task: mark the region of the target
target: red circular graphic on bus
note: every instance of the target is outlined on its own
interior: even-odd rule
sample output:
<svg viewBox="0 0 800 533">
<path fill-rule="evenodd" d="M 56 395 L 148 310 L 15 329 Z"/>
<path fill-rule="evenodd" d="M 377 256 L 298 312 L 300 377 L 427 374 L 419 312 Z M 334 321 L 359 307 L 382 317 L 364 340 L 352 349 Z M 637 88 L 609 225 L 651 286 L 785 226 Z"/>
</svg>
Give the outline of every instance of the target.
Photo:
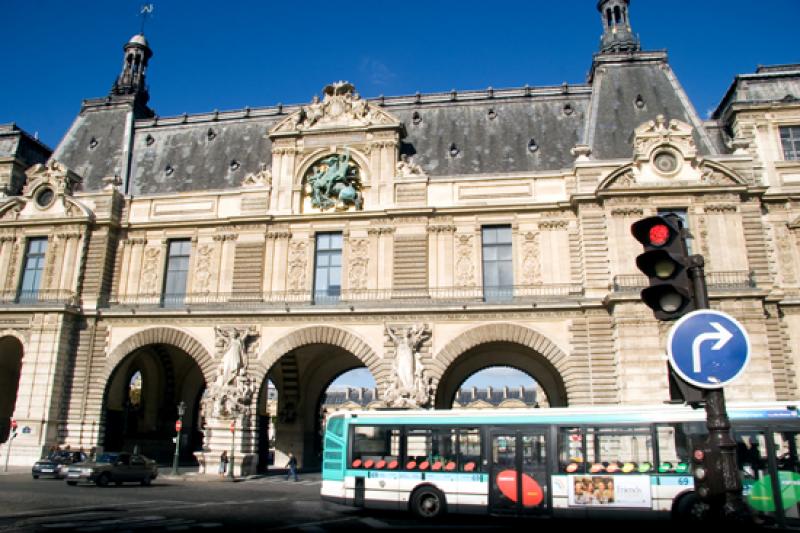
<svg viewBox="0 0 800 533">
<path fill-rule="evenodd" d="M 522 503 L 524 507 L 534 507 L 540 505 L 544 498 L 544 493 L 541 487 L 533 478 L 523 472 L 522 477 Z M 517 471 L 508 469 L 500 472 L 496 478 L 496 482 L 499 489 L 503 495 L 515 503 L 518 501 L 517 488 Z"/>
</svg>

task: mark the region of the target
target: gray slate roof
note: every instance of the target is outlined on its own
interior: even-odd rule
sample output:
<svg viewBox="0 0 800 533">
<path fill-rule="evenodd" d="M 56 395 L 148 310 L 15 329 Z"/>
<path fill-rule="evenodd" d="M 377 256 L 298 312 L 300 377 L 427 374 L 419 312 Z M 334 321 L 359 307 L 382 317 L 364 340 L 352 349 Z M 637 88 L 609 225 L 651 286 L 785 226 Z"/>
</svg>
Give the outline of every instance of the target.
<svg viewBox="0 0 800 533">
<path fill-rule="evenodd" d="M 574 157 L 570 150 L 577 144 L 590 144 L 593 159 L 602 160 L 631 158 L 633 129 L 660 114 L 683 121 L 699 129 L 694 138 L 701 154 L 716 154 L 722 146 L 720 134 L 708 135 L 668 66 L 665 53 L 644 53 L 597 55 L 590 85 L 579 85 L 445 93 L 372 99 L 370 105 L 380 105 L 403 122 L 407 133 L 401 151 L 423 167 L 432 180 L 443 177 L 512 173 L 556 172 L 573 167 Z M 128 170 L 127 142 L 131 148 L 128 192 L 136 196 L 239 187 L 246 174 L 255 172 L 271 162 L 269 129 L 298 107 L 260 109 L 134 121 L 132 140 L 124 132 L 131 113 L 131 106 L 98 103 L 86 105 L 59 146 L 54 156 L 84 178 L 84 190 L 102 189 L 102 178 Z M 641 107 L 634 105 L 639 95 L 645 104 Z"/>
</svg>

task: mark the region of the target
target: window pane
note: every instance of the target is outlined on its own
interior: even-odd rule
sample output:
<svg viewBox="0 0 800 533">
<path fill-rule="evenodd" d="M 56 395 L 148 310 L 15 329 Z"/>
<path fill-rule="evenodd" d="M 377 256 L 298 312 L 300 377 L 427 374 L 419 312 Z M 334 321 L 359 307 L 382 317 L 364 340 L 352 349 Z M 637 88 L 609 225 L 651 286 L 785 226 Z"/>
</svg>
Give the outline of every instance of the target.
<svg viewBox="0 0 800 533">
<path fill-rule="evenodd" d="M 598 473 L 602 472 L 616 474 L 652 472 L 653 468 L 653 450 L 651 434 L 648 427 L 622 429 L 614 428 L 589 428 L 586 433 L 587 447 L 587 461 L 590 473 Z"/>
<path fill-rule="evenodd" d="M 314 292 L 314 300 L 319 303 L 337 300 L 341 292 L 341 251 L 342 237 L 341 233 L 320 233 L 316 235 L 315 267 Z"/>
<path fill-rule="evenodd" d="M 511 244 L 512 232 L 510 227 L 496 227 L 497 237 L 497 243 Z"/>
<path fill-rule="evenodd" d="M 479 429 L 459 429 L 459 445 L 458 470 L 464 472 L 475 472 L 482 471 L 481 442 L 481 434 Z"/>
<path fill-rule="evenodd" d="M 47 249 L 47 237 L 37 237 L 28 240 L 26 254 L 23 265 L 23 271 L 20 283 L 18 299 L 22 301 L 37 299 L 43 275 L 45 254 Z"/>
<path fill-rule="evenodd" d="M 350 468 L 383 469 L 393 470 L 399 467 L 400 453 L 400 429 L 381 426 L 356 426 L 353 430 L 353 442 Z"/>
<path fill-rule="evenodd" d="M 191 251 L 191 242 L 187 239 L 173 240 L 169 242 L 168 254 L 164 284 L 163 306 L 179 306 L 183 304 L 186 292 L 190 255 Z"/>
<path fill-rule="evenodd" d="M 785 160 L 800 160 L 800 126 L 788 126 L 780 128 L 780 136 Z"/>
<path fill-rule="evenodd" d="M 581 428 L 561 428 L 559 432 L 558 448 L 559 466 L 559 472 L 574 473 L 584 473 L 585 469 L 585 461 L 583 453 L 583 434 Z"/>
</svg>

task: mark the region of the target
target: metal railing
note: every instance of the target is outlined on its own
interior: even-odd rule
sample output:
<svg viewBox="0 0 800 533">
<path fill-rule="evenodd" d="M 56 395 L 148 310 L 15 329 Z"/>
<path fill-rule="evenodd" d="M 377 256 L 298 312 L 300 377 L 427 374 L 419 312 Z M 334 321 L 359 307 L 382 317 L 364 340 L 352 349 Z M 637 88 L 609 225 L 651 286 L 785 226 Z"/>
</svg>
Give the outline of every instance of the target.
<svg viewBox="0 0 800 533">
<path fill-rule="evenodd" d="M 67 305 L 74 306 L 78 305 L 75 291 L 61 290 L 38 290 L 36 291 L 0 291 L 0 305 L 35 305 L 39 306 L 48 305 Z"/>
<path fill-rule="evenodd" d="M 706 282 L 709 290 L 744 289 L 756 288 L 756 285 L 752 271 L 713 271 L 711 272 L 706 272 Z M 649 286 L 648 278 L 641 274 L 626 274 L 614 276 L 612 284 L 612 288 L 614 292 L 633 292 L 638 291 Z"/>
<path fill-rule="evenodd" d="M 135 307 L 188 308 L 216 307 L 223 306 L 245 308 L 276 308 L 310 306 L 327 307 L 345 307 L 355 305 L 442 305 L 461 304 L 485 302 L 490 303 L 529 303 L 582 296 L 583 292 L 581 284 L 549 284 L 505 287 L 501 288 L 465 287 L 446 287 L 419 289 L 342 290 L 339 295 L 309 291 L 237 292 L 219 293 L 153 294 L 124 294 L 111 297 L 109 306 Z"/>
</svg>

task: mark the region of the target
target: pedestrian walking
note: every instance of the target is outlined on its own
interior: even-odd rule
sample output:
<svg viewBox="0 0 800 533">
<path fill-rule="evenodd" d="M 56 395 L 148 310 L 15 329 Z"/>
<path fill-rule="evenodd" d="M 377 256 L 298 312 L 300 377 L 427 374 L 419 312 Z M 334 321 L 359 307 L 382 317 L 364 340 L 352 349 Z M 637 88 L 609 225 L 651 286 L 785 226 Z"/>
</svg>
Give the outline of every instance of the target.
<svg viewBox="0 0 800 533">
<path fill-rule="evenodd" d="M 295 456 L 291 452 L 288 454 L 289 460 L 286 466 L 288 470 L 286 478 L 288 482 L 290 477 L 294 477 L 293 478 L 295 482 L 299 481 L 297 470 L 297 460 Z"/>
<path fill-rule="evenodd" d="M 220 477 L 224 477 L 227 469 L 228 462 L 229 462 L 226 449 L 221 453 L 220 459 L 219 466 L 218 470 Z"/>
</svg>

